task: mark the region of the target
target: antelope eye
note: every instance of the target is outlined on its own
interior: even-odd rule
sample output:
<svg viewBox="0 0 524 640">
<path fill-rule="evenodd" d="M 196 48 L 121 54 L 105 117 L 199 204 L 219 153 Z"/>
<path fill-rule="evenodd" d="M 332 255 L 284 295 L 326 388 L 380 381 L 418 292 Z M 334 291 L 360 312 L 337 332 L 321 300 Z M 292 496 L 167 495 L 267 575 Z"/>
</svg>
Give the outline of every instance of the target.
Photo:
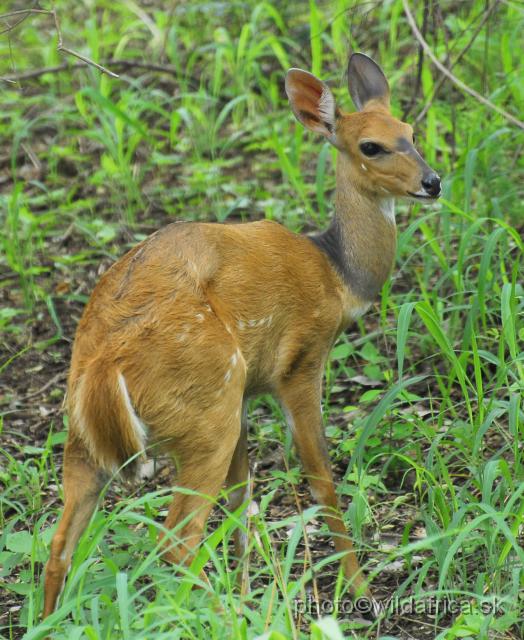
<svg viewBox="0 0 524 640">
<path fill-rule="evenodd" d="M 360 144 L 360 149 L 363 154 L 368 157 L 374 157 L 380 153 L 386 151 L 380 145 L 373 142 L 364 142 Z"/>
</svg>

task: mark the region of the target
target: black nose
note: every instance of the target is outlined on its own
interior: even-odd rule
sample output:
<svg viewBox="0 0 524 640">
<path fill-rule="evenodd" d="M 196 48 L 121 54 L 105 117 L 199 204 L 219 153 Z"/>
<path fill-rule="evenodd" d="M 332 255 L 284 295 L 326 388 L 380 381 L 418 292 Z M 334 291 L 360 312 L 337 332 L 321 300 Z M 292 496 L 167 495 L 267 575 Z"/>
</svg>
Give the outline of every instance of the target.
<svg viewBox="0 0 524 640">
<path fill-rule="evenodd" d="M 426 191 L 429 195 L 435 197 L 439 195 L 441 190 L 441 186 L 440 177 L 435 173 L 431 173 L 422 179 L 422 185 Z"/>
</svg>

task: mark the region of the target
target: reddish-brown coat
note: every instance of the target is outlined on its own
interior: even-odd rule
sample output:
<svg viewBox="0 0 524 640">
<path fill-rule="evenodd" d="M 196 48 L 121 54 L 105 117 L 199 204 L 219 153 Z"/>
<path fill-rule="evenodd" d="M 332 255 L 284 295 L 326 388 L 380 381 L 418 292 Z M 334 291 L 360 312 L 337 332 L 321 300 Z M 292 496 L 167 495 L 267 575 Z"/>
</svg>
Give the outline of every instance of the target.
<svg viewBox="0 0 524 640">
<path fill-rule="evenodd" d="M 337 335 L 369 306 L 388 277 L 395 255 L 396 234 L 392 197 L 402 195 L 424 196 L 424 176 L 430 171 L 408 140 L 413 130 L 389 114 L 389 89 L 380 67 L 358 53 L 349 61 L 350 91 L 360 111 L 354 115 L 340 112 L 328 87 L 308 72 L 289 70 L 285 85 L 294 114 L 304 125 L 326 137 L 339 150 L 334 225 L 315 239 L 297 235 L 272 221 L 236 225 L 174 223 L 139 244 L 108 270 L 96 287 L 79 324 L 73 350 L 67 402 L 70 424 L 64 464 L 65 508 L 51 546 L 51 555 L 46 568 L 44 617 L 53 612 L 74 548 L 92 513 L 103 482 L 117 469 L 132 475 L 145 447 L 154 446 L 171 452 L 178 466 L 177 484 L 192 492 L 175 492 L 165 523 L 166 531 L 178 527 L 177 535 L 165 541 L 165 557 L 174 562 L 189 562 L 201 538 L 213 500 L 224 483 L 230 488 L 230 510 L 240 508 L 248 481 L 247 430 L 243 417 L 247 398 L 262 392 L 273 392 L 286 411 L 296 445 L 315 498 L 322 504 L 346 575 L 355 593 L 370 595 L 337 504 L 320 411 L 323 368 Z M 366 157 L 361 145 L 368 137 L 384 148 L 379 157 Z M 242 534 L 236 531 L 236 548 L 239 556 L 246 550 Z M 439 179 L 432 173 L 432 198 Z"/>
</svg>

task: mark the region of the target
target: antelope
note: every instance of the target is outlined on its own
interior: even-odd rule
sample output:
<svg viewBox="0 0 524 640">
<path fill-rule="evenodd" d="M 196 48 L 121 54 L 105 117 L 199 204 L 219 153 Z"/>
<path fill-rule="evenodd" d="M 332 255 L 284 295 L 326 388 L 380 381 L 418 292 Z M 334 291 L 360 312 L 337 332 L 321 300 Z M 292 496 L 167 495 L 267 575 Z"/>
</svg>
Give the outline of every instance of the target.
<svg viewBox="0 0 524 640">
<path fill-rule="evenodd" d="M 165 531 L 180 525 L 178 537 L 164 535 L 161 548 L 167 561 L 189 564 L 195 556 L 214 500 L 224 485 L 230 488 L 228 508 L 234 511 L 245 505 L 248 477 L 246 402 L 259 393 L 272 393 L 282 405 L 314 497 L 321 507 L 337 552 L 343 552 L 342 568 L 353 595 L 372 598 L 338 505 L 323 428 L 321 408 L 323 372 L 328 355 L 338 335 L 367 310 L 379 294 L 392 268 L 396 252 L 395 197 L 405 197 L 421 201 L 432 201 L 440 196 L 440 179 L 415 150 L 412 127 L 391 115 L 389 85 L 380 67 L 368 56 L 355 52 L 348 61 L 348 89 L 358 111 L 346 114 L 339 108 L 328 85 L 310 73 L 293 67 L 286 73 L 285 88 L 294 116 L 308 129 L 323 136 L 338 150 L 334 217 L 325 232 L 300 236 L 271 220 L 237 224 L 179 222 L 171 224 L 142 241 L 108 269 L 95 288 L 78 325 L 73 348 L 66 403 L 70 422 L 63 466 L 65 506 L 53 539 L 45 573 L 44 618 L 54 611 L 75 548 L 94 511 L 102 487 L 117 470 L 127 477 L 136 473 L 141 455 L 151 444 L 171 454 L 177 465 L 177 485 L 192 492 L 175 492 L 165 522 Z M 235 533 L 235 553 L 241 558 L 247 547 L 241 526 Z"/>
</svg>

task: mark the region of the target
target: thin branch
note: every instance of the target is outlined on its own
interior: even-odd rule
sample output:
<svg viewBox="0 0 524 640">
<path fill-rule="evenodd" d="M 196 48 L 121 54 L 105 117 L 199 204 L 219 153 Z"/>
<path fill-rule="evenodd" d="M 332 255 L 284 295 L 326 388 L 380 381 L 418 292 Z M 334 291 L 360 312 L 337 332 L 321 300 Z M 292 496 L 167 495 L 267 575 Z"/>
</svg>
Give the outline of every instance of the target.
<svg viewBox="0 0 524 640">
<path fill-rule="evenodd" d="M 3 78 L 8 81 L 14 82 L 22 80 L 37 78 L 48 73 L 59 73 L 63 71 L 85 68 L 85 64 L 81 63 L 75 63 L 71 64 L 66 62 L 59 65 L 37 69 L 10 75 Z M 127 69 L 131 69 L 136 68 L 151 71 L 172 74 L 174 75 L 178 72 L 176 66 L 129 60 L 111 59 L 104 63 L 115 67 L 119 67 Z"/>
<path fill-rule="evenodd" d="M 41 394 L 45 391 L 51 386 L 52 386 L 59 381 L 67 377 L 67 371 L 60 371 L 43 385 L 41 388 L 32 392 L 27 395 L 20 398 L 20 402 L 23 402 L 29 399 L 37 396 Z"/>
<path fill-rule="evenodd" d="M 24 9 L 22 10 L 14 11 L 0 15 L 0 20 L 13 16 L 20 15 L 24 16 L 13 25 L 9 25 L 6 29 L 0 31 L 0 35 L 11 31 L 31 14 L 42 14 L 54 16 L 53 17 L 58 39 L 57 51 L 71 55 L 81 60 L 86 64 L 93 66 L 103 73 L 118 79 L 119 76 L 105 67 L 97 63 L 76 51 L 64 46 L 58 16 L 55 9 L 51 10 L 35 9 Z M 11 75 L 6 78 L 7 82 L 14 79 Z"/>
<path fill-rule="evenodd" d="M 438 60 L 430 47 L 423 37 L 419 30 L 409 7 L 408 0 L 402 0 L 405 14 L 412 31 L 415 37 L 419 42 L 428 56 L 436 67 L 451 81 L 464 92 L 472 96 L 479 102 L 501 115 L 506 119 L 519 128 L 524 129 L 524 123 L 508 112 L 499 107 L 467 85 L 453 74 Z"/>
<path fill-rule="evenodd" d="M 406 120 L 411 111 L 415 105 L 422 85 L 422 77 L 424 58 L 424 48 L 419 44 L 418 51 L 417 70 L 416 83 L 409 103 L 402 113 L 402 120 Z M 422 30 L 423 37 L 425 37 L 427 31 L 429 11 L 428 0 L 424 0 L 424 12 Z"/>
<path fill-rule="evenodd" d="M 5 19 L 14 16 L 21 15 L 22 17 L 13 24 L 8 26 L 4 29 L 0 31 L 0 36 L 13 30 L 20 24 L 24 21 L 32 14 L 47 14 L 51 13 L 47 10 L 45 10 L 30 8 L 32 9 L 26 9 L 18 10 L 3 14 L 0 15 L 0 19 Z"/>
<path fill-rule="evenodd" d="M 81 60 L 85 63 L 89 65 L 93 66 L 103 73 L 104 73 L 114 78 L 119 78 L 119 75 L 111 71 L 105 67 L 75 51 L 63 46 L 59 46 L 58 50 L 71 55 Z"/>
<path fill-rule="evenodd" d="M 65 70 L 75 70 L 81 68 L 85 68 L 85 64 L 75 63 L 76 64 L 63 63 L 62 64 L 50 67 L 41 68 L 9 75 L 10 76 L 3 77 L 2 80 L 15 83 L 21 80 L 25 80 L 39 77 L 47 73 L 58 73 Z"/>
<path fill-rule="evenodd" d="M 51 12 L 54 19 L 56 29 L 58 36 L 58 44 L 57 49 L 73 56 L 81 60 L 87 64 L 89 64 L 93 66 L 102 72 L 114 78 L 118 78 L 119 76 L 105 67 L 93 61 L 79 53 L 73 50 L 68 48 L 63 45 L 62 35 L 58 18 L 55 8 Z"/>
<path fill-rule="evenodd" d="M 0 19 L 6 19 L 6 18 L 18 15 L 23 15 L 36 13 L 43 14 L 48 14 L 52 13 L 51 11 L 42 9 L 36 9 L 32 8 L 30 9 L 25 9 L 17 10 L 6 13 L 0 15 Z"/>
<path fill-rule="evenodd" d="M 470 39 L 464 48 L 460 51 L 455 60 L 451 62 L 448 68 L 450 71 L 456 66 L 471 47 L 482 29 L 490 17 L 492 13 L 500 3 L 500 0 L 496 0 L 484 13 L 482 19 L 475 29 Z M 420 122 L 426 115 L 436 95 L 446 80 L 446 75 L 441 75 L 432 90 L 432 94 L 425 104 L 423 108 L 414 121 Z"/>
</svg>

